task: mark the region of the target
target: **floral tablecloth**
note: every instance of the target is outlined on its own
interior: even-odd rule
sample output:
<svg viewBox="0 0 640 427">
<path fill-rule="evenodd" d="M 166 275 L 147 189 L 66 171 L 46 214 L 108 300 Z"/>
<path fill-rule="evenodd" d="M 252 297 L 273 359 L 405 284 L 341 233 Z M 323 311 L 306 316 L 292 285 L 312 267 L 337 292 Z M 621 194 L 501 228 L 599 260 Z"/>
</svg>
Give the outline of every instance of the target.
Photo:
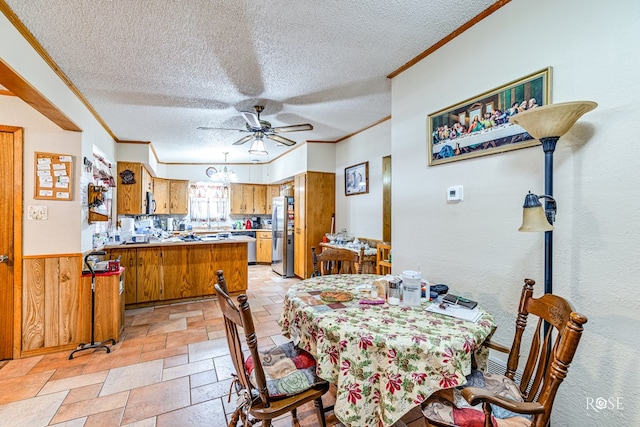
<svg viewBox="0 0 640 427">
<path fill-rule="evenodd" d="M 471 372 L 472 355 L 478 346 L 493 332 L 495 325 L 492 316 L 485 312 L 476 324 L 451 317 L 425 311 L 427 304 L 417 307 L 360 304 L 355 286 L 372 281 L 380 276 L 363 274 L 359 275 L 334 275 L 310 278 L 292 286 L 286 296 L 280 322 L 283 334 L 293 339 L 296 344 L 310 352 L 318 360 L 317 372 L 320 377 L 337 385 L 337 398 L 334 411 L 337 418 L 348 427 L 366 427 L 390 426 L 435 391 L 464 384 L 466 375 Z M 325 303 L 320 298 L 320 291 L 351 291 L 357 298 L 344 303 Z"/>
</svg>

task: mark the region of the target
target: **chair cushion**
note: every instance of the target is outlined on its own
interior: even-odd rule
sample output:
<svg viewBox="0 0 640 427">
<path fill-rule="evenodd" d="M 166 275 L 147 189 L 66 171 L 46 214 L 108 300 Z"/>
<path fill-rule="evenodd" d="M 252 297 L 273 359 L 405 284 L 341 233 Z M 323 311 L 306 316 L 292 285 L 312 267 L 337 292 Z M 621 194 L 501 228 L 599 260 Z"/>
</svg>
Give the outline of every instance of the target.
<svg viewBox="0 0 640 427">
<path fill-rule="evenodd" d="M 453 426 L 468 427 L 484 427 L 484 415 L 481 404 L 472 407 L 461 394 L 461 390 L 470 386 L 483 388 L 503 397 L 517 401 L 522 402 L 523 398 L 517 385 L 510 379 L 502 375 L 486 373 L 474 370 L 467 378 L 467 383 L 463 386 L 452 389 L 442 390 L 429 397 L 423 407 L 423 414 L 429 420 Z M 492 423 L 494 427 L 529 427 L 533 418 L 529 415 L 516 414 L 492 403 Z"/>
<path fill-rule="evenodd" d="M 266 378 L 268 392 L 271 398 L 277 398 L 289 396 L 297 394 L 311 388 L 316 384 L 324 381 L 316 376 L 316 363 L 313 357 L 307 352 L 297 347 L 291 342 L 286 343 L 265 351 L 260 351 L 260 358 Z M 245 367 L 250 377 L 251 383 L 257 387 L 253 360 L 251 356 L 245 361 Z"/>
</svg>

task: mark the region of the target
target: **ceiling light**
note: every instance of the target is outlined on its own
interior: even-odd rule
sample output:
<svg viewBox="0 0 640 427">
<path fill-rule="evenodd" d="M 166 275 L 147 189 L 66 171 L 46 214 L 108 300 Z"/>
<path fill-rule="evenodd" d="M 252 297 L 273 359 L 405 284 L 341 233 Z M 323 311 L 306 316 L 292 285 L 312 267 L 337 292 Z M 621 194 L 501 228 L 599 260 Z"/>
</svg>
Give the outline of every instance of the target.
<svg viewBox="0 0 640 427">
<path fill-rule="evenodd" d="M 206 172 L 207 176 L 213 181 L 224 182 L 234 182 L 238 181 L 238 177 L 236 173 L 231 169 L 227 167 L 227 156 L 228 152 L 224 152 L 225 158 L 225 164 L 223 168 L 219 170 L 214 167 L 208 168 Z"/>
<path fill-rule="evenodd" d="M 253 141 L 251 146 L 249 150 L 249 153 L 255 155 L 267 155 L 268 153 L 265 147 L 264 142 L 261 135 L 258 135 L 254 141 Z"/>
</svg>

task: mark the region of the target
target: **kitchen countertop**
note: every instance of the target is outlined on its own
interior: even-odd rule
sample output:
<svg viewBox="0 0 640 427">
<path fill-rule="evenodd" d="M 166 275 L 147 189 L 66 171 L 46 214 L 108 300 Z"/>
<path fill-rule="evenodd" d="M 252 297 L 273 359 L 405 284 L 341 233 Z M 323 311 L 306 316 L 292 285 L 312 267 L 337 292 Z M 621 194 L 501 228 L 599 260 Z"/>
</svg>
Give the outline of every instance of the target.
<svg viewBox="0 0 640 427">
<path fill-rule="evenodd" d="M 234 238 L 217 240 L 193 241 L 182 241 L 176 237 L 167 239 L 157 239 L 153 238 L 147 243 L 130 243 L 126 244 L 122 243 L 105 245 L 102 249 L 108 250 L 111 249 L 124 249 L 145 248 L 163 246 L 194 245 L 207 245 L 205 244 L 220 245 L 238 243 L 244 243 L 253 242 L 257 239 L 247 236 L 234 236 Z"/>
<path fill-rule="evenodd" d="M 271 231 L 271 228 L 251 229 L 222 229 L 210 228 L 212 229 L 204 228 L 193 228 L 192 230 L 188 230 L 180 231 L 174 230 L 172 233 L 176 235 L 193 234 L 204 234 L 227 233 L 225 232 L 231 233 L 251 231 L 259 232 L 266 231 Z"/>
</svg>

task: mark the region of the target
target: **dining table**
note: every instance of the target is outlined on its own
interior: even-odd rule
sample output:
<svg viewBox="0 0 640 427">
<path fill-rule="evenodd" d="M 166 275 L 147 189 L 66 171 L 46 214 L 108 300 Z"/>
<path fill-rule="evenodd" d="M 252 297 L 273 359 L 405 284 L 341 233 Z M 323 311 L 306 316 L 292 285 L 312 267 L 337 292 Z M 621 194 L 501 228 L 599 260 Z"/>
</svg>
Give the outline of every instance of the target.
<svg viewBox="0 0 640 427">
<path fill-rule="evenodd" d="M 475 323 L 443 314 L 427 311 L 429 302 L 424 299 L 420 306 L 389 305 L 384 298 L 371 299 L 367 285 L 382 277 L 370 274 L 340 274 L 314 277 L 299 282 L 291 286 L 286 293 L 279 322 L 283 335 L 310 353 L 317 360 L 317 376 L 336 385 L 335 415 L 346 427 L 389 427 L 438 390 L 456 387 L 466 383 L 466 376 L 471 373 L 472 364 L 485 365 L 489 350 L 481 345 L 493 332 L 496 326 L 493 317 L 480 306 L 481 316 Z"/>
</svg>

